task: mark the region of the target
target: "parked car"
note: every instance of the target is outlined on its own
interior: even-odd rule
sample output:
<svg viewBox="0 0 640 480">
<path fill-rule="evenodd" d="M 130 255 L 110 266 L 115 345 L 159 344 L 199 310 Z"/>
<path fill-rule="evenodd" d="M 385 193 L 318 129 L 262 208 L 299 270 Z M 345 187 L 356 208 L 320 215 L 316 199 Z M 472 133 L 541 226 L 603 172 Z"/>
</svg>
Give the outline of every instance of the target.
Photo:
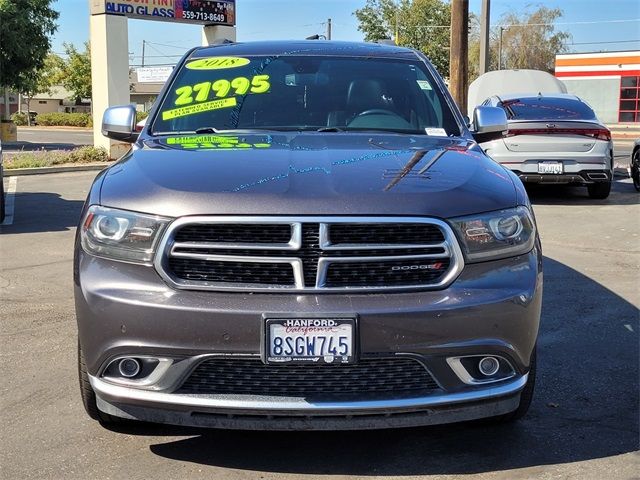
<svg viewBox="0 0 640 480">
<path fill-rule="evenodd" d="M 78 229 L 74 265 L 75 299 L 79 335 L 78 362 L 82 399 L 88 415 L 102 422 L 130 419 L 185 425 L 254 429 L 367 429 L 445 423 L 481 418 L 513 421 L 526 413 L 533 395 L 542 291 L 541 249 L 533 212 L 522 184 L 515 175 L 483 154 L 473 135 L 500 136 L 507 124 L 502 108 L 478 107 L 472 133 L 428 58 L 414 50 L 377 44 L 304 41 L 226 44 L 192 49 L 178 64 L 139 135 L 135 130 L 135 109 L 129 105 L 107 109 L 101 130 L 111 138 L 137 144 L 123 158 L 99 174 L 89 192 Z"/>
<path fill-rule="evenodd" d="M 532 92 L 547 95 L 568 93 L 567 88 L 563 81 L 546 71 L 527 69 L 504 69 L 486 72 L 474 80 L 468 88 L 467 107 L 467 112 L 473 112 L 474 108 L 492 96 L 520 95 L 524 92 Z"/>
<path fill-rule="evenodd" d="M 637 139 L 634 144 L 631 157 L 630 170 L 631 177 L 633 181 L 634 188 L 638 191 L 640 191 L 640 139 Z"/>
<path fill-rule="evenodd" d="M 481 104 L 500 108 L 505 111 L 508 119 L 508 130 L 500 139 L 480 140 L 482 147 L 488 155 L 517 174 L 523 182 L 550 184 L 586 185 L 590 198 L 604 199 L 609 196 L 613 175 L 613 144 L 610 131 L 598 119 L 590 106 L 574 95 L 563 94 L 527 95 L 494 95 Z"/>
</svg>

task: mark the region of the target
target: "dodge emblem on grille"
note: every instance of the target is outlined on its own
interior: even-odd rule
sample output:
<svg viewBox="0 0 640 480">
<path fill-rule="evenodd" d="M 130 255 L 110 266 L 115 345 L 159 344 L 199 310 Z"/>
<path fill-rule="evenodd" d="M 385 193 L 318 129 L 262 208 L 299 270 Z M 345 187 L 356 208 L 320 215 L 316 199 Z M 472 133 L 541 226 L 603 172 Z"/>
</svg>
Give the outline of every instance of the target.
<svg viewBox="0 0 640 480">
<path fill-rule="evenodd" d="M 392 266 L 391 269 L 393 271 L 403 271 L 426 270 L 436 270 L 442 268 L 442 262 L 437 262 L 432 264 L 412 265 Z"/>
</svg>

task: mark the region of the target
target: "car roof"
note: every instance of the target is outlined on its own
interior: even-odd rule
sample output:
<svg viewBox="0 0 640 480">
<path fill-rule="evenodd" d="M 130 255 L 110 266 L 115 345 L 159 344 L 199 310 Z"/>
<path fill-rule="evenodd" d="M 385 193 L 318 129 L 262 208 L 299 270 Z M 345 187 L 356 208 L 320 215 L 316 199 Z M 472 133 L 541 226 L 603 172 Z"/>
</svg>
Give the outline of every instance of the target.
<svg viewBox="0 0 640 480">
<path fill-rule="evenodd" d="M 419 58 L 413 49 L 382 44 L 363 42 L 327 41 L 315 40 L 293 40 L 291 41 L 266 41 L 227 43 L 195 48 L 191 54 L 191 58 L 199 58 L 213 56 L 224 56 L 279 55 L 334 56 L 392 58 L 415 60 Z"/>
<path fill-rule="evenodd" d="M 522 99 L 549 98 L 564 99 L 582 101 L 580 98 L 575 95 L 571 94 L 563 94 L 559 93 L 549 94 L 527 93 L 520 94 L 516 94 L 496 95 L 494 97 L 502 101 Z"/>
</svg>

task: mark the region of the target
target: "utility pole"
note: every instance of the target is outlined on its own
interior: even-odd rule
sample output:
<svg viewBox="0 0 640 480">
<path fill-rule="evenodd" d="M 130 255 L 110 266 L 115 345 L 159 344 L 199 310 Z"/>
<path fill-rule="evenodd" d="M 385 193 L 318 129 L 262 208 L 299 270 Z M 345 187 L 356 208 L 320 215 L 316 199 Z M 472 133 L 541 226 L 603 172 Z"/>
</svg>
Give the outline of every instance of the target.
<svg viewBox="0 0 640 480">
<path fill-rule="evenodd" d="M 144 67 L 145 65 L 145 40 L 143 40 L 142 43 L 142 57 L 141 66 Z"/>
<path fill-rule="evenodd" d="M 467 107 L 468 54 L 468 34 L 469 0 L 452 0 L 451 5 L 451 23 L 450 46 L 450 68 L 449 89 L 460 110 L 465 114 Z"/>
<path fill-rule="evenodd" d="M 332 22 L 330 17 L 327 21 L 327 25 L 326 38 L 327 40 L 331 40 L 332 30 Z"/>
<path fill-rule="evenodd" d="M 480 24 L 480 60 L 479 71 L 481 75 L 489 71 L 489 61 L 490 57 L 489 52 L 489 38 L 490 16 L 490 0 L 482 0 Z"/>
</svg>

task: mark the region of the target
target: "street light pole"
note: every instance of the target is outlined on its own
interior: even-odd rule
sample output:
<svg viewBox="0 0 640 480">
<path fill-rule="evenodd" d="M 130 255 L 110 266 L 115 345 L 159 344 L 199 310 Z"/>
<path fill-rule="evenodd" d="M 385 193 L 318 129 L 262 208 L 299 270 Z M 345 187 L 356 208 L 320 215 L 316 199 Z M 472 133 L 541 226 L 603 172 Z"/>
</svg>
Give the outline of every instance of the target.
<svg viewBox="0 0 640 480">
<path fill-rule="evenodd" d="M 502 59 L 503 39 L 502 41 L 504 31 L 508 30 L 508 27 L 506 27 L 500 26 L 499 39 L 499 44 L 498 65 L 498 70 L 502 70 Z"/>
<path fill-rule="evenodd" d="M 327 40 L 331 40 L 332 30 L 332 21 L 330 17 L 327 22 L 327 29 L 326 38 Z"/>
</svg>

